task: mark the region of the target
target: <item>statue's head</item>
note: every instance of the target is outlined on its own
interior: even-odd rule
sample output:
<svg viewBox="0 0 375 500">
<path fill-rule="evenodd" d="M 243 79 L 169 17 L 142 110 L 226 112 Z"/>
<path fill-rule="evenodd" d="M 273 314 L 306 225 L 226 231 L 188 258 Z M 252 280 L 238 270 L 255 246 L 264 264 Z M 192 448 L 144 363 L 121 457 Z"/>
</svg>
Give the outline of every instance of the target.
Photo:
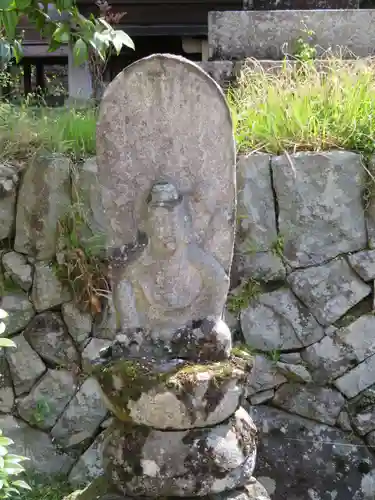
<svg viewBox="0 0 375 500">
<path fill-rule="evenodd" d="M 152 187 L 147 200 L 148 212 L 148 224 L 147 232 L 153 244 L 162 250 L 170 252 L 174 252 L 177 248 L 184 240 L 184 221 L 182 211 L 182 197 L 178 190 L 172 183 L 166 182 L 157 182 Z"/>
</svg>

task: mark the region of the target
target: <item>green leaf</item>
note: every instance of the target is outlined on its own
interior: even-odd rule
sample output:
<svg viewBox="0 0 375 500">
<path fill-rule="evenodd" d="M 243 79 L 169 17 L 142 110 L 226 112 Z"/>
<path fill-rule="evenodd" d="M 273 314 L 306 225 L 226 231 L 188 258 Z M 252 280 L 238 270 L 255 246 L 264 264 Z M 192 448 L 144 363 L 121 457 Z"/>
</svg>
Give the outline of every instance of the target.
<svg viewBox="0 0 375 500">
<path fill-rule="evenodd" d="M 2 13 L 2 23 L 5 30 L 6 36 L 8 40 L 14 40 L 16 36 L 16 27 L 18 23 L 19 17 L 18 13 L 15 11 L 9 11 L 9 10 Z M 1 2 L 3 0 L 0 0 L 0 4 Z"/>
<path fill-rule="evenodd" d="M 7 456 L 8 450 L 5 446 L 0 445 L 0 457 L 4 457 L 6 454 Z"/>
<path fill-rule="evenodd" d="M 61 47 L 62 43 L 63 42 L 57 41 L 52 39 L 50 43 L 48 48 L 48 52 L 51 53 L 55 52 L 57 49 Z"/>
<path fill-rule="evenodd" d="M 15 443 L 14 442 L 12 439 L 5 437 L 1 436 L 0 439 L 0 446 L 9 446 Z"/>
<path fill-rule="evenodd" d="M 134 42 L 132 40 L 125 32 L 120 30 L 116 30 L 114 38 L 112 38 L 112 42 L 114 46 L 117 53 L 118 55 L 121 50 L 122 47 L 125 46 L 134 50 L 135 50 Z"/>
<path fill-rule="evenodd" d="M 24 471 L 24 468 L 21 466 L 17 464 L 13 464 L 13 465 L 7 467 L 6 465 L 3 470 L 3 471 L 9 475 L 16 475 Z"/>
<path fill-rule="evenodd" d="M 1 470 L 3 469 L 5 465 L 5 461 L 3 457 L 0 457 L 0 470 Z"/>
<path fill-rule="evenodd" d="M 16 345 L 12 340 L 5 338 L 1 338 L 0 336 L 0 348 L 7 347 L 16 347 Z"/>
<path fill-rule="evenodd" d="M 13 46 L 13 53 L 16 60 L 16 63 L 19 63 L 23 56 L 23 50 L 22 45 L 19 40 L 15 40 Z"/>
<path fill-rule="evenodd" d="M 10 463 L 18 463 L 20 462 L 30 460 L 26 457 L 12 454 L 8 454 L 5 460 Z"/>
<path fill-rule="evenodd" d="M 98 20 L 97 21 L 102 24 L 105 28 L 111 31 L 113 30 L 112 26 L 103 18 L 98 18 Z"/>
<path fill-rule="evenodd" d="M 53 32 L 52 36 L 53 40 L 54 40 L 60 43 L 68 43 L 70 39 L 69 28 L 67 25 L 61 25 Z"/>
<path fill-rule="evenodd" d="M 10 8 L 12 3 L 12 0 L 0 0 L 0 10 L 6 10 Z"/>
<path fill-rule="evenodd" d="M 32 2 L 32 0 L 15 0 L 16 6 L 20 11 L 24 10 L 30 6 Z"/>
<path fill-rule="evenodd" d="M 73 54 L 74 60 L 77 65 L 79 65 L 86 61 L 88 57 L 88 49 L 86 44 L 84 40 L 80 39 L 78 39 L 75 43 L 73 49 Z"/>
<path fill-rule="evenodd" d="M 32 489 L 25 481 L 21 480 L 17 480 L 12 483 L 12 484 L 17 487 L 31 491 Z"/>
<path fill-rule="evenodd" d="M 4 481 L 0 479 L 0 490 L 3 489 L 4 483 Z"/>
</svg>

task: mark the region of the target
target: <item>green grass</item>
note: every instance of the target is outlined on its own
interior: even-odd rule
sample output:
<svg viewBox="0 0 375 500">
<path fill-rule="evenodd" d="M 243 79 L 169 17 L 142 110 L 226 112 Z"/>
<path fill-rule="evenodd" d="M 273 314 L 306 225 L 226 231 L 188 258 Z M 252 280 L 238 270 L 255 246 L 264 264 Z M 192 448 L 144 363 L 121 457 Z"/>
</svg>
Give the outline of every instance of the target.
<svg viewBox="0 0 375 500">
<path fill-rule="evenodd" d="M 269 153 L 278 154 L 284 151 L 292 152 L 304 150 L 318 151 L 339 148 L 357 151 L 368 154 L 374 152 L 375 126 L 375 59 L 357 62 L 357 67 L 348 61 L 331 57 L 318 69 L 311 61 L 297 66 L 286 62 L 280 72 L 262 70 L 261 66 L 254 61 L 242 71 L 235 88 L 230 90 L 228 96 L 235 124 L 238 149 L 242 152 L 261 150 Z"/>
<path fill-rule="evenodd" d="M 237 144 L 240 152 L 247 152 L 259 150 L 274 154 L 307 150 L 315 151 L 341 148 L 369 154 L 374 152 L 375 124 L 374 118 L 375 106 L 375 59 L 362 60 L 357 66 L 340 58 L 330 57 L 318 70 L 311 60 L 296 66 L 286 62 L 279 72 L 263 70 L 254 60 L 242 71 L 235 88 L 228 90 L 228 100 L 234 120 Z M 95 135 L 97 112 L 93 108 L 85 110 L 18 107 L 2 104 L 0 108 L 0 159 L 24 160 L 41 148 L 51 151 L 69 154 L 77 160 L 95 154 Z"/>
<path fill-rule="evenodd" d="M 71 493 L 72 489 L 66 478 L 54 478 L 52 479 L 44 477 L 33 476 L 24 478 L 33 489 L 30 491 L 23 490 L 20 495 L 16 495 L 9 500 L 62 500 L 67 495 Z"/>
</svg>

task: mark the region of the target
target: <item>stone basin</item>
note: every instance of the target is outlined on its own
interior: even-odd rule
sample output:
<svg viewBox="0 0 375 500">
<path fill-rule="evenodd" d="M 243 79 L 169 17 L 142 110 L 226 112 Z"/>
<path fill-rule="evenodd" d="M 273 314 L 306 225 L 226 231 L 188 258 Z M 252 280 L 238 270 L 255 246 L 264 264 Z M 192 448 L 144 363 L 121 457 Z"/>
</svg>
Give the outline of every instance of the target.
<svg viewBox="0 0 375 500">
<path fill-rule="evenodd" d="M 103 466 L 106 477 L 123 495 L 152 497 L 169 496 L 201 496 L 218 493 L 243 486 L 250 481 L 255 466 L 256 450 L 256 429 L 250 416 L 243 408 L 239 408 L 232 417 L 221 424 L 210 428 L 179 431 L 164 431 L 117 421 L 108 430 L 108 434 L 103 444 Z"/>
<path fill-rule="evenodd" d="M 105 403 L 119 420 L 160 429 L 189 429 L 215 425 L 224 421 L 239 407 L 244 390 L 244 384 L 250 368 L 248 361 L 233 355 L 230 359 L 214 363 L 196 364 L 182 360 L 152 362 L 142 359 L 130 359 L 112 362 L 93 368 L 93 373 L 100 385 Z"/>
</svg>

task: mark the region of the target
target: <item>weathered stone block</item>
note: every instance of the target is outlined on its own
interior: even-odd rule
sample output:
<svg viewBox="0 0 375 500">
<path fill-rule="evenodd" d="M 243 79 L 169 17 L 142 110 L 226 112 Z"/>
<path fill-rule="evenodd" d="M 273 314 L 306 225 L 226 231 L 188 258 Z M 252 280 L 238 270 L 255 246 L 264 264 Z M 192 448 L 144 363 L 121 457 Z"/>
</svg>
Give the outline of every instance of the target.
<svg viewBox="0 0 375 500">
<path fill-rule="evenodd" d="M 247 344 L 253 348 L 265 351 L 298 349 L 320 340 L 324 334 L 323 328 L 318 323 L 308 310 L 293 294 L 289 289 L 283 289 L 260 295 L 258 299 L 253 300 L 249 306 L 241 312 L 241 325 L 243 334 Z"/>
<path fill-rule="evenodd" d="M 247 395 L 251 396 L 259 392 L 263 392 L 277 387 L 288 381 L 277 369 L 274 362 L 262 356 L 258 355 L 254 359 L 253 367 L 247 383 Z"/>
<path fill-rule="evenodd" d="M 2 163 L 0 166 L 0 240 L 7 238 L 11 235 L 14 227 L 17 192 L 18 180 L 18 169 L 11 165 Z"/>
<path fill-rule="evenodd" d="M 89 313 L 83 312 L 72 302 L 68 302 L 63 304 L 61 309 L 63 318 L 66 325 L 68 329 L 69 333 L 76 343 L 81 347 L 86 341 L 89 337 L 91 333 L 92 329 L 92 317 Z"/>
<path fill-rule="evenodd" d="M 244 278 L 251 278 L 258 281 L 267 282 L 281 280 L 285 279 L 286 270 L 280 256 L 271 251 L 265 252 L 249 252 L 246 241 L 242 244 L 237 244 L 235 248 L 235 252 L 233 260 L 233 266 L 231 274 L 232 282 L 239 283 Z"/>
<path fill-rule="evenodd" d="M 251 407 L 250 412 L 257 426 L 262 445 L 259 449 L 257 460 L 257 475 L 263 483 L 267 479 L 274 484 L 274 491 L 272 495 L 274 499 L 302 500 L 334 498 L 338 500 L 371 499 L 374 493 L 373 482 L 375 463 L 374 455 L 363 445 L 363 441 L 353 435 L 331 426 L 319 424 L 311 420 L 266 406 Z"/>
<path fill-rule="evenodd" d="M 72 373 L 66 370 L 48 370 L 45 375 L 41 378 L 28 395 L 17 400 L 17 409 L 20 416 L 32 425 L 44 430 L 50 430 L 56 422 L 75 393 L 76 389 L 76 380 Z"/>
<path fill-rule="evenodd" d="M 71 300 L 71 295 L 69 291 L 66 287 L 64 287 L 57 277 L 50 263 L 46 262 L 38 262 L 35 264 L 34 281 L 31 293 L 31 298 L 36 310 L 39 312 L 49 309 Z"/>
<path fill-rule="evenodd" d="M 334 384 L 347 398 L 353 398 L 366 389 L 375 383 L 375 354 L 365 360 L 360 364 L 339 378 L 335 380 Z"/>
<path fill-rule="evenodd" d="M 159 429 L 195 429 L 218 424 L 229 418 L 239 406 L 248 369 L 247 361 L 236 358 L 230 360 L 211 364 L 192 364 L 178 360 L 167 362 L 154 363 L 146 360 L 125 360 L 95 369 L 94 373 L 101 386 L 104 400 L 109 408 L 120 420 Z"/>
<path fill-rule="evenodd" d="M 299 415 L 328 425 L 335 425 L 337 419 L 345 403 L 345 398 L 337 391 L 333 389 L 299 384 L 285 384 L 278 389 L 272 402 L 276 406 L 293 414 Z"/>
<path fill-rule="evenodd" d="M 208 29 L 209 55 L 210 59 L 235 60 L 242 60 L 248 57 L 259 59 L 282 60 L 286 52 L 293 55 L 294 49 L 293 44 L 300 36 L 305 24 L 314 34 L 313 41 L 317 48 L 318 56 L 324 55 L 325 51 L 330 48 L 337 51 L 343 48 L 348 49 L 348 53 L 360 57 L 372 56 L 375 43 L 375 36 L 372 29 L 375 18 L 374 10 L 355 10 L 285 10 L 259 11 L 255 10 L 243 11 L 209 12 L 208 17 Z"/>
<path fill-rule="evenodd" d="M 278 371 L 282 374 L 291 382 L 295 382 L 308 383 L 312 382 L 312 378 L 310 374 L 306 368 L 300 364 L 300 365 L 289 364 L 282 362 L 277 362 L 276 364 Z"/>
<path fill-rule="evenodd" d="M 6 334 L 11 335 L 19 332 L 27 326 L 30 321 L 35 315 L 35 310 L 26 293 L 21 291 L 17 292 L 13 292 L 1 298 L 1 308 L 5 310 L 8 314 L 7 318 L 3 319 L 6 326 Z"/>
<path fill-rule="evenodd" d="M 5 353 L 0 351 L 0 413 L 10 413 L 13 407 L 15 398 L 14 399 L 14 394 L 13 385 L 9 368 L 8 363 L 5 357 Z"/>
<path fill-rule="evenodd" d="M 29 458 L 23 464 L 28 471 L 33 471 L 47 476 L 48 477 L 55 475 L 67 474 L 75 461 L 60 450 L 57 450 L 49 436 L 45 433 L 39 430 L 30 427 L 24 422 L 9 415 L 10 416 L 0 416 L 0 426 L 5 436 L 13 440 L 14 444 L 10 448 L 10 452 L 19 455 Z"/>
<path fill-rule="evenodd" d="M 103 473 L 102 463 L 102 448 L 104 437 L 103 431 L 95 440 L 92 444 L 80 457 L 70 472 L 69 479 L 70 484 L 76 487 L 80 487 L 96 479 Z"/>
<path fill-rule="evenodd" d="M 36 352 L 48 363 L 53 365 L 70 367 L 79 366 L 80 362 L 80 358 L 76 348 L 72 339 L 69 335 L 60 315 L 52 312 L 46 312 L 37 315 L 29 324 L 24 332 L 24 336 Z"/>
<path fill-rule="evenodd" d="M 91 338 L 85 347 L 82 352 L 82 367 L 85 372 L 90 372 L 91 368 L 92 368 L 91 364 L 94 360 L 98 358 L 100 350 L 108 347 L 112 344 L 110 340 L 103 339 Z"/>
<path fill-rule="evenodd" d="M 292 267 L 301 267 L 321 263 L 342 253 L 360 250 L 366 246 L 367 238 L 362 198 L 363 183 L 365 174 L 360 155 L 345 150 L 320 153 L 297 153 L 293 155 L 272 157 L 272 169 L 279 210 L 278 220 L 280 233 L 283 237 L 285 258 Z"/>
<path fill-rule="evenodd" d="M 14 389 L 17 396 L 29 391 L 42 374 L 45 372 L 46 368 L 44 364 L 38 355 L 30 346 L 22 334 L 12 338 L 17 347 L 14 348 L 6 348 L 6 356 L 12 377 Z"/>
<path fill-rule="evenodd" d="M 348 256 L 348 260 L 350 264 L 353 268 L 359 275 L 364 281 L 370 281 L 375 279 L 375 250 L 365 250 Z"/>
<path fill-rule="evenodd" d="M 103 448 L 103 462 L 106 475 L 120 491 L 126 495 L 155 496 L 168 495 L 173 496 L 204 495 L 226 491 L 243 486 L 250 480 L 255 466 L 256 444 L 256 430 L 247 412 L 241 407 L 231 418 L 219 425 L 209 428 L 180 431 L 162 431 L 149 428 L 117 423 L 111 428 L 112 432 L 105 441 Z"/>
<path fill-rule="evenodd" d="M 6 252 L 2 258 L 2 262 L 5 272 L 9 275 L 13 282 L 20 286 L 23 290 L 27 292 L 30 290 L 32 283 L 32 266 L 28 263 L 26 257 L 16 252 Z"/>
<path fill-rule="evenodd" d="M 16 233 L 14 249 L 18 252 L 30 255 L 40 260 L 52 259 L 56 251 L 57 235 L 57 223 L 67 210 L 71 202 L 70 193 L 70 159 L 61 155 L 44 153 L 35 157 L 24 174 L 18 198 L 16 222 Z"/>
<path fill-rule="evenodd" d="M 83 384 L 68 405 L 56 424 L 52 429 L 51 434 L 58 444 L 65 449 L 76 448 L 80 448 L 88 440 L 94 436 L 100 425 L 107 415 L 107 410 L 101 398 L 99 384 L 93 378 L 89 378 Z"/>
<path fill-rule="evenodd" d="M 351 308 L 371 293 L 371 288 L 361 280 L 358 276 L 350 267 L 345 259 L 341 257 L 318 267 L 313 267 L 303 270 L 295 271 L 288 276 L 288 281 L 294 292 L 309 309 L 319 322 L 320 324 L 328 326 L 336 321 L 346 313 Z"/>
</svg>

